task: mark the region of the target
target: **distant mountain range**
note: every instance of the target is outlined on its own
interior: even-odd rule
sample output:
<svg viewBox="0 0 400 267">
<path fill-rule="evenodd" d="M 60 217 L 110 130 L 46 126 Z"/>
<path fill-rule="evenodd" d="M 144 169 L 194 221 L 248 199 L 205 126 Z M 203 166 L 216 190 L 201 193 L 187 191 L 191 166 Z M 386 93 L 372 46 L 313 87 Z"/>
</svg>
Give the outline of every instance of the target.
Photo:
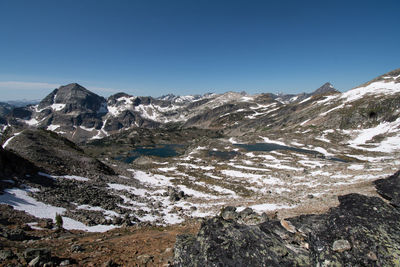
<svg viewBox="0 0 400 267">
<path fill-rule="evenodd" d="M 374 124 L 371 119 L 388 118 L 395 115 L 397 105 L 392 103 L 378 108 L 376 106 L 384 103 L 389 96 L 398 95 L 400 83 L 399 69 L 380 76 L 372 81 L 342 94 L 329 83 L 326 83 L 311 93 L 291 94 L 287 95 L 270 93 L 251 95 L 244 93 L 229 92 L 222 94 L 213 94 L 181 96 L 170 94 L 156 98 L 130 95 L 125 93 L 118 93 L 111 96 L 106 99 L 75 83 L 57 88 L 37 104 L 20 107 L 6 103 L 0 105 L 0 123 L 20 127 L 38 127 L 57 132 L 74 141 L 81 142 L 93 139 L 97 139 L 132 128 L 152 128 L 167 127 L 172 124 L 178 125 L 183 128 L 194 127 L 223 130 L 228 133 L 242 134 L 249 131 L 257 131 L 261 128 L 272 128 L 293 127 L 310 124 L 321 125 L 328 127 L 351 127 L 350 124 L 362 122 L 360 126 Z M 374 102 L 368 102 L 372 97 Z M 348 112 L 346 117 L 341 116 Z"/>
</svg>

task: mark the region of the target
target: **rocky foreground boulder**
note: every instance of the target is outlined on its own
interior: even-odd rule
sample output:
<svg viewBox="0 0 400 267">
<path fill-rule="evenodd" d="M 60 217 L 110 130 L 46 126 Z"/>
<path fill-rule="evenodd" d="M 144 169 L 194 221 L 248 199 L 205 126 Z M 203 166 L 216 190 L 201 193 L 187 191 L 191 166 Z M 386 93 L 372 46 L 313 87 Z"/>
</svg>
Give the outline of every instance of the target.
<svg viewBox="0 0 400 267">
<path fill-rule="evenodd" d="M 385 202 L 382 198 L 353 194 L 339 196 L 340 205 L 330 209 L 326 214 L 304 215 L 284 220 L 270 219 L 263 216 L 263 222 L 256 225 L 247 225 L 235 220 L 241 216 L 220 216 L 204 221 L 196 236 L 190 235 L 179 235 L 175 245 L 174 266 L 341 266 L 400 266 L 400 211 L 397 203 L 397 195 L 392 189 L 400 186 L 400 171 L 391 177 L 377 181 L 379 195 L 385 195 L 385 198 L 395 200 L 393 204 Z"/>
</svg>

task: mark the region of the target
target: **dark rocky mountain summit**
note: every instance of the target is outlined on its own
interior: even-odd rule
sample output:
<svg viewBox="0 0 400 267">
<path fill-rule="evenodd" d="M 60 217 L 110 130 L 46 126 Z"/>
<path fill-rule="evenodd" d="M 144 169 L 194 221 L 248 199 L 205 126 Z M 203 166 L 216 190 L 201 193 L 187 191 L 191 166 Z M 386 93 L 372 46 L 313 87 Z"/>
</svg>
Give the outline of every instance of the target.
<svg viewBox="0 0 400 267">
<path fill-rule="evenodd" d="M 68 138 L 72 140 L 79 141 L 83 138 L 84 139 L 92 137 L 92 134 L 84 129 L 100 129 L 103 125 L 102 117 L 107 113 L 107 104 L 106 99 L 90 91 L 76 83 L 72 83 L 65 86 L 61 86 L 53 91 L 42 100 L 38 105 L 16 108 L 12 112 L 9 120 L 10 124 L 18 126 L 26 126 L 27 125 L 59 132 L 64 134 Z"/>
<path fill-rule="evenodd" d="M 399 266 L 400 248 L 400 210 L 398 204 L 398 194 L 394 189 L 398 188 L 400 183 L 400 171 L 391 177 L 377 181 L 378 193 L 391 199 L 395 206 L 387 203 L 378 197 L 370 197 L 358 194 L 350 194 L 339 197 L 340 205 L 330 209 L 326 214 L 304 215 L 284 220 L 268 219 L 264 216 L 264 222 L 256 225 L 246 225 L 238 222 L 241 213 L 230 212 L 229 217 L 224 211 L 220 216 L 204 221 L 197 236 L 183 235 L 178 237 L 175 247 L 175 266 L 321 266 Z"/>
<path fill-rule="evenodd" d="M 65 86 L 62 86 L 56 89 L 42 100 L 38 105 L 38 109 L 44 109 L 49 107 L 54 104 L 65 104 L 65 106 L 59 109 L 66 113 L 76 111 L 87 112 L 87 111 L 104 113 L 107 111 L 100 108 L 105 104 L 106 100 L 105 99 L 90 91 L 80 85 L 76 83 L 72 83 Z"/>
<path fill-rule="evenodd" d="M 69 127 L 82 125 L 89 128 L 96 127 L 101 127 L 101 115 L 103 115 L 107 112 L 106 107 L 106 100 L 76 83 L 72 83 L 54 90 L 54 91 L 44 98 L 39 104 L 36 111 L 40 113 L 38 120 L 46 119 L 46 126 L 52 124 L 54 125 L 69 126 Z"/>
</svg>

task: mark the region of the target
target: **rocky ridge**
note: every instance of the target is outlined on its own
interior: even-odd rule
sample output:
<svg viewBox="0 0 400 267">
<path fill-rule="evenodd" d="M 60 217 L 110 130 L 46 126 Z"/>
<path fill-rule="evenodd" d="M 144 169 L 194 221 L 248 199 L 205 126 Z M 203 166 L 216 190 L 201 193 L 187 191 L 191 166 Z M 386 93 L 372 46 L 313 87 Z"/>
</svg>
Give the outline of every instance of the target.
<svg viewBox="0 0 400 267">
<path fill-rule="evenodd" d="M 132 96 L 124 93 L 120 93 L 110 96 L 107 100 L 93 93 L 76 83 L 72 83 L 54 90 L 37 105 L 15 108 L 7 111 L 3 124 L 10 124 L 16 127 L 27 127 L 25 126 L 44 128 L 61 134 L 74 141 L 80 142 L 92 139 L 99 139 L 114 133 L 133 128 L 161 128 L 171 123 L 180 123 L 187 127 L 197 126 L 221 129 L 221 124 L 213 120 L 219 116 L 224 116 L 228 113 L 238 113 L 240 117 L 232 118 L 239 122 L 243 119 L 242 110 L 246 110 L 247 115 L 253 114 L 257 106 L 263 104 L 262 98 L 257 95 L 251 96 L 244 93 L 238 93 L 230 92 L 220 95 L 208 93 L 204 95 L 186 96 L 180 96 L 168 95 L 157 98 Z M 297 103 L 312 95 L 338 92 L 328 83 L 312 93 L 295 95 L 276 95 L 270 94 L 272 100 L 277 105 L 281 103 L 288 104 L 293 102 Z M 206 120 L 205 124 L 199 121 Z"/>
<path fill-rule="evenodd" d="M 54 175 L 74 175 L 90 177 L 94 175 L 112 175 L 116 173 L 109 167 L 98 160 L 86 155 L 83 150 L 74 143 L 63 137 L 53 132 L 45 130 L 39 130 L 25 129 L 8 142 L 6 149 L 19 155 L 30 162 L 34 162 L 37 167 Z"/>
</svg>

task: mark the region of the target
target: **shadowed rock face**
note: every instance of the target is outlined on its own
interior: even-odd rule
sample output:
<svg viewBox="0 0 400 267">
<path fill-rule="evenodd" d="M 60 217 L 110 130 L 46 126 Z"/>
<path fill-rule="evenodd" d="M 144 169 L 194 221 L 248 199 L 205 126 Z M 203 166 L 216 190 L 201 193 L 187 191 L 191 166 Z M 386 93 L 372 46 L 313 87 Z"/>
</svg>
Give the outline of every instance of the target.
<svg viewBox="0 0 400 267">
<path fill-rule="evenodd" d="M 0 145 L 0 192 L 7 188 L 15 186 L 15 184 L 29 182 L 38 185 L 49 186 L 53 186 L 53 180 L 44 177 L 37 174 L 41 169 L 36 166 L 31 162 L 10 151 L 3 149 Z M 7 181 L 11 180 L 15 182 L 11 184 Z"/>
<path fill-rule="evenodd" d="M 175 247 L 174 266 L 305 266 L 395 266 L 399 264 L 400 252 L 400 211 L 396 208 L 377 197 L 370 197 L 357 194 L 349 194 L 339 197 L 340 205 L 330 209 L 326 214 L 310 215 L 304 215 L 281 221 L 270 219 L 260 224 L 251 226 L 238 223 L 235 219 L 225 219 L 221 217 L 215 217 L 204 222 L 196 236 L 184 235 L 178 237 Z M 397 201 L 398 195 L 396 191 L 399 185 L 399 172 L 387 179 L 377 181 L 378 192 L 386 197 Z"/>
<path fill-rule="evenodd" d="M 39 169 L 30 162 L 22 158 L 10 151 L 4 150 L 0 145 L 0 178 L 8 179 L 9 178 L 15 176 L 22 176 L 26 174 L 36 173 Z"/>
<path fill-rule="evenodd" d="M 391 204 L 397 208 L 400 209 L 400 171 L 386 179 L 381 179 L 377 180 L 374 182 L 376 186 L 378 192 L 381 196 L 390 201 Z"/>
</svg>

